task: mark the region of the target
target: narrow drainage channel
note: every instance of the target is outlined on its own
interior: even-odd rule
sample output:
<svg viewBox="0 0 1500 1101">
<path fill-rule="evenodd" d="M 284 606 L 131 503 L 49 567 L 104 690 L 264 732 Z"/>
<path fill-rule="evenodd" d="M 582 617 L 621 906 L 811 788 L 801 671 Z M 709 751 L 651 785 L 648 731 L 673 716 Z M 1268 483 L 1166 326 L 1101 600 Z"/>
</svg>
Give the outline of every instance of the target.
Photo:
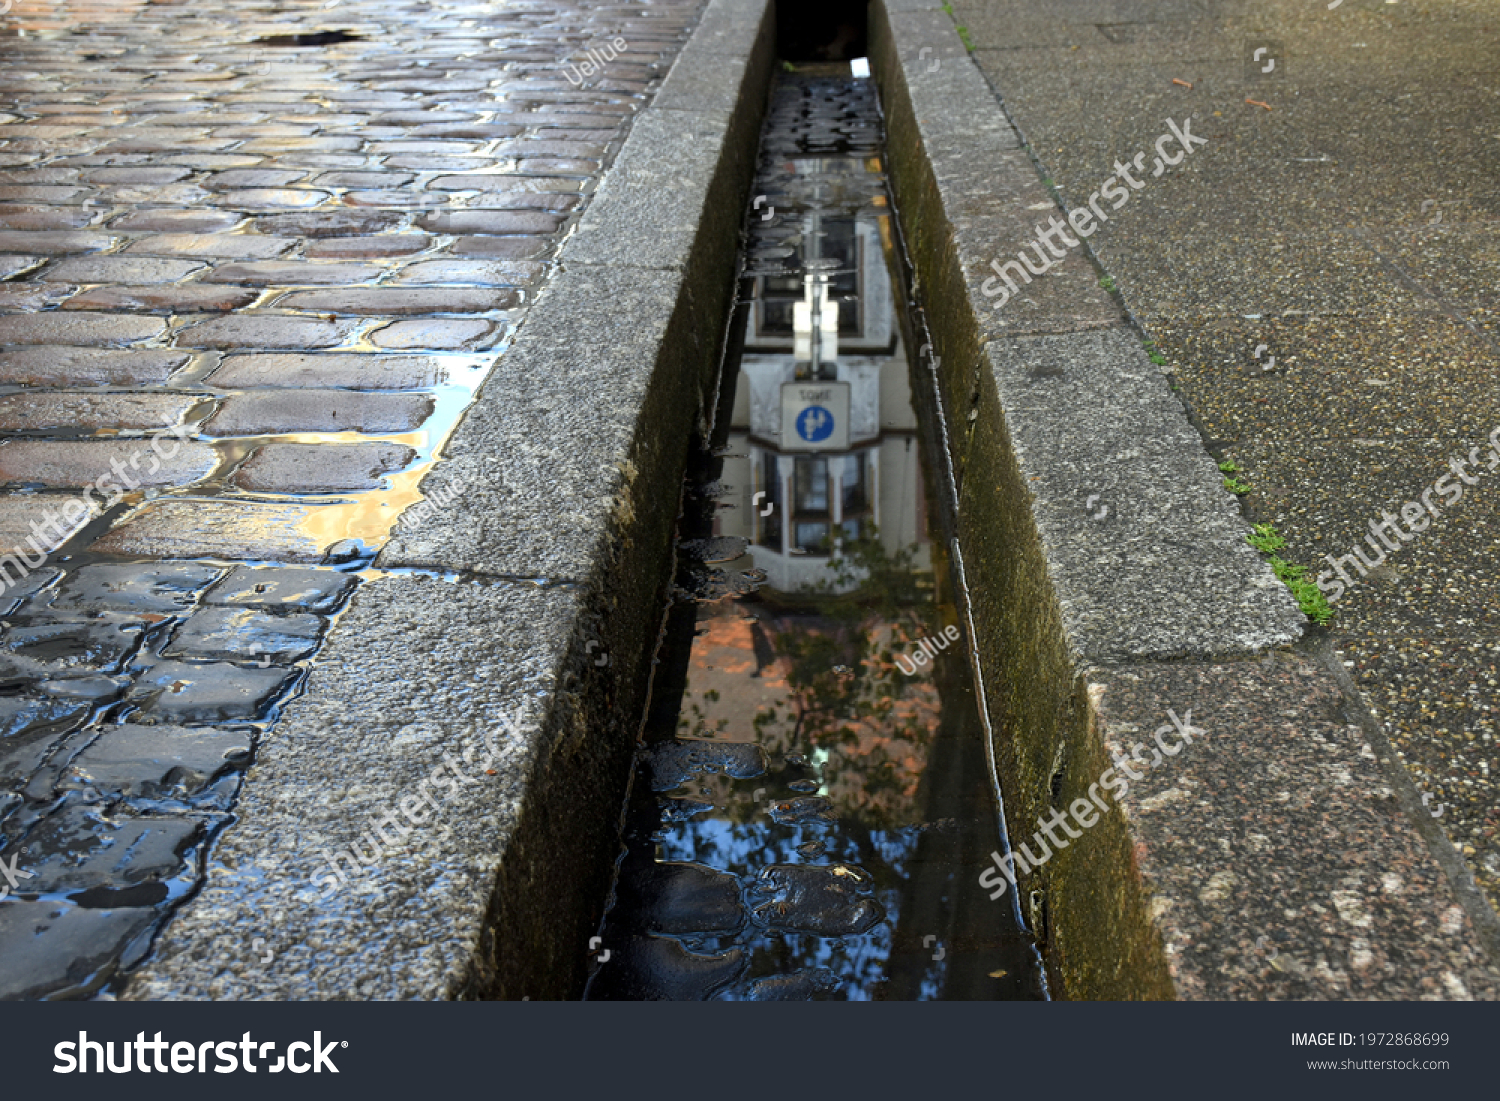
<svg viewBox="0 0 1500 1101">
<path fill-rule="evenodd" d="M 913 364 L 910 301 L 882 167 L 882 124 L 874 86 L 829 62 L 778 74 L 762 144 L 739 295 L 712 436 L 690 467 L 677 546 L 676 581 L 655 666 L 641 753 L 622 820 L 622 859 L 591 963 L 587 999 L 866 1000 L 1044 998 L 1047 991 L 1038 955 L 1009 894 L 994 902 L 978 881 L 994 850 L 1004 851 L 1001 816 L 971 669 L 963 597 L 948 559 L 950 498 L 931 377 Z"/>
</svg>

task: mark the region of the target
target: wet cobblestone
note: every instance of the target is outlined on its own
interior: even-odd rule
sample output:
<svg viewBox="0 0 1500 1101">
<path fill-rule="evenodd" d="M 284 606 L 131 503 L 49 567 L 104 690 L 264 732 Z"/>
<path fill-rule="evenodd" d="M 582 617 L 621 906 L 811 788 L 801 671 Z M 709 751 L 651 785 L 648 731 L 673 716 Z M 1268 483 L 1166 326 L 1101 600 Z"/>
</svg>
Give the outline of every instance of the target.
<svg viewBox="0 0 1500 1101">
<path fill-rule="evenodd" d="M 461 413 L 463 402 L 433 400 L 440 387 L 474 389 L 500 354 L 606 164 L 698 17 L 698 0 L 592 5 L 555 0 L 319 3 L 301 0 L 274 11 L 247 0 L 157 6 L 126 0 L 81 4 L 17 0 L 0 25 L 0 430 L 28 436 L 0 446 L 0 684 L 0 849 L 35 874 L 0 904 L 0 999 L 92 992 L 141 959 L 153 928 L 202 878 L 208 842 L 222 826 L 254 747 L 315 662 L 315 649 L 391 524 L 419 495 L 392 496 L 393 475 L 415 486 Z M 65 519 L 51 568 L 25 540 L 46 508 L 61 509 L 135 453 L 154 458 L 142 431 L 173 428 L 177 450 L 97 508 Z M 619 59 L 575 87 L 562 68 L 593 42 L 619 36 L 630 44 Z M 273 48 L 255 42 L 334 21 L 362 38 L 316 48 Z M 320 509 L 365 518 L 354 541 Z"/>
</svg>

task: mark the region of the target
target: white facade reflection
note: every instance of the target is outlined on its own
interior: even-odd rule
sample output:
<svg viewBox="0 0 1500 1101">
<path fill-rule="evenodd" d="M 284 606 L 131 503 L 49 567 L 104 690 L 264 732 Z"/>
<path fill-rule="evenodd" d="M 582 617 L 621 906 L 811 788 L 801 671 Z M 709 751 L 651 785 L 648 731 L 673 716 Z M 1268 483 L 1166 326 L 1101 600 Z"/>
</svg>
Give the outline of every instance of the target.
<svg viewBox="0 0 1500 1101">
<path fill-rule="evenodd" d="M 755 565 L 769 574 L 765 589 L 794 594 L 822 585 L 849 592 L 858 582 L 837 583 L 829 566 L 842 540 L 868 536 L 873 527 L 888 553 L 918 545 L 918 568 L 929 568 L 925 510 L 907 362 L 885 257 L 890 229 L 882 198 L 876 196 L 851 214 L 828 215 L 826 209 L 849 210 L 845 180 L 866 167 L 846 158 L 805 158 L 791 162 L 805 207 L 777 212 L 790 231 L 785 241 L 797 251 L 785 274 L 756 275 L 722 479 L 739 490 L 738 508 L 721 513 L 718 534 L 747 538 Z M 847 427 L 829 435 L 835 446 L 787 435 L 794 424 L 808 426 L 807 435 L 816 437 L 829 415 L 820 407 L 798 421 L 782 407 L 792 401 L 783 388 L 797 381 L 847 384 Z M 830 406 L 842 417 L 843 388 L 834 386 Z"/>
</svg>

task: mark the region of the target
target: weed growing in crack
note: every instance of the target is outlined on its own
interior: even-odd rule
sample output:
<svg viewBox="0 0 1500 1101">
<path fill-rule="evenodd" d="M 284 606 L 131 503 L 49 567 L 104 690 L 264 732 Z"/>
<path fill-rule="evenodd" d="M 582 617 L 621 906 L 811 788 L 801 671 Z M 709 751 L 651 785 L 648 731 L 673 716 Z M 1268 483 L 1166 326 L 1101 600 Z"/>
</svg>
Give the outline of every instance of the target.
<svg viewBox="0 0 1500 1101">
<path fill-rule="evenodd" d="M 1242 472 L 1232 459 L 1219 464 L 1220 471 L 1224 474 L 1223 485 L 1226 490 L 1237 495 L 1245 495 L 1252 491 L 1250 487 L 1233 476 Z"/>
<path fill-rule="evenodd" d="M 1271 523 L 1255 524 L 1251 533 L 1245 539 L 1254 549 L 1268 556 L 1267 560 L 1276 575 L 1291 591 L 1301 610 L 1308 618 L 1321 625 L 1328 624 L 1334 613 L 1322 591 L 1311 581 L 1306 578 L 1307 567 L 1286 562 L 1277 552 L 1285 546 L 1285 540 Z"/>
<path fill-rule="evenodd" d="M 956 15 L 953 10 L 951 3 L 946 0 L 941 7 L 949 16 L 955 20 L 955 29 L 967 50 L 972 53 L 975 47 L 967 27 L 956 23 Z"/>
</svg>

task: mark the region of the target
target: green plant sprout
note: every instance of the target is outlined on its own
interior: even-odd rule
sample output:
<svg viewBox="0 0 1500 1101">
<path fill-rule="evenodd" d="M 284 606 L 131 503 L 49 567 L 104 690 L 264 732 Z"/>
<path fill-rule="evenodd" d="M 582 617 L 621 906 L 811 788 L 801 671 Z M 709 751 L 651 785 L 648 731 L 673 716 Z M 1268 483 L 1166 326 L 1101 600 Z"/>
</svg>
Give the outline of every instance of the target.
<svg viewBox="0 0 1500 1101">
<path fill-rule="evenodd" d="M 1233 476 L 1242 471 L 1232 460 L 1227 460 L 1219 464 L 1220 471 L 1224 473 L 1223 485 L 1226 490 L 1237 495 L 1243 495 L 1251 492 L 1250 487 Z"/>
<path fill-rule="evenodd" d="M 956 16 L 950 2 L 945 1 L 942 6 L 942 10 L 955 20 L 955 29 L 967 50 L 972 53 L 975 47 L 967 27 L 956 23 Z"/>
<path fill-rule="evenodd" d="M 1334 614 L 1323 593 L 1314 582 L 1306 579 L 1307 567 L 1286 562 L 1276 552 L 1285 546 L 1285 540 L 1269 522 L 1254 525 L 1252 533 L 1246 536 L 1247 542 L 1256 550 L 1268 556 L 1267 561 L 1280 581 L 1287 586 L 1298 603 L 1300 609 L 1308 618 L 1321 625 L 1328 623 Z"/>
</svg>

